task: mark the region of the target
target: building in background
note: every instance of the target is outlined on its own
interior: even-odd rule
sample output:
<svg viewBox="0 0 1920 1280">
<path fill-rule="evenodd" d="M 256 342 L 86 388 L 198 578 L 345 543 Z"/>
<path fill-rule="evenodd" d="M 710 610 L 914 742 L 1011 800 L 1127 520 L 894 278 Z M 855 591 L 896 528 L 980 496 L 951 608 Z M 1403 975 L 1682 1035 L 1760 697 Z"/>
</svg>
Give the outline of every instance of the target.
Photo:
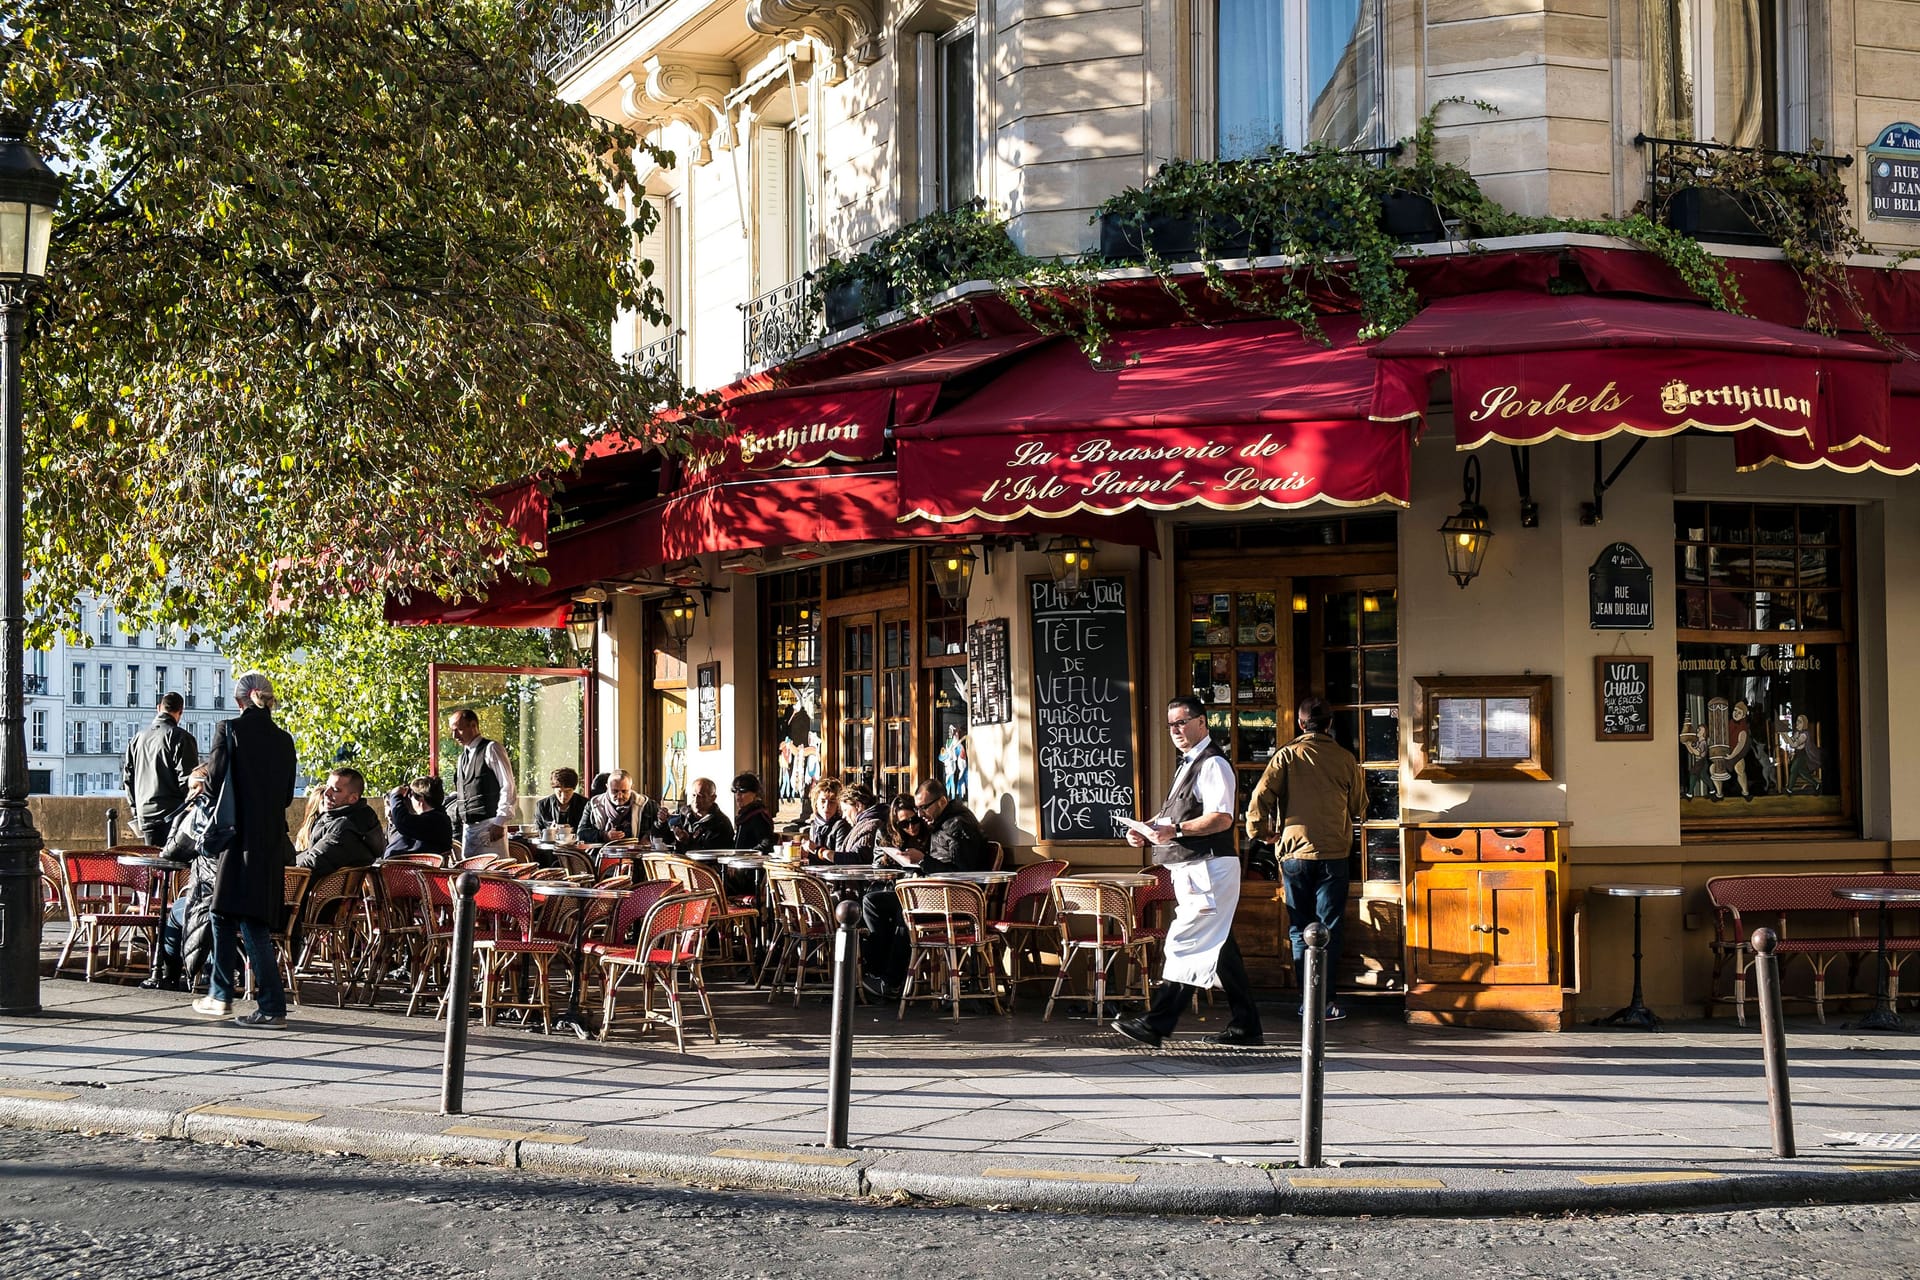
<svg viewBox="0 0 1920 1280">
<path fill-rule="evenodd" d="M 50 649 L 29 649 L 25 655 L 24 689 L 30 793 L 67 796 L 118 795 L 122 792 L 121 763 L 128 741 L 151 723 L 161 694 L 178 691 L 186 703 L 180 724 L 196 738 L 203 755 L 211 744 L 214 724 L 229 713 L 232 663 L 209 642 L 171 629 L 130 632 L 121 627 L 112 606 L 87 598 L 81 605 L 82 630 L 92 644 L 56 639 Z"/>
</svg>

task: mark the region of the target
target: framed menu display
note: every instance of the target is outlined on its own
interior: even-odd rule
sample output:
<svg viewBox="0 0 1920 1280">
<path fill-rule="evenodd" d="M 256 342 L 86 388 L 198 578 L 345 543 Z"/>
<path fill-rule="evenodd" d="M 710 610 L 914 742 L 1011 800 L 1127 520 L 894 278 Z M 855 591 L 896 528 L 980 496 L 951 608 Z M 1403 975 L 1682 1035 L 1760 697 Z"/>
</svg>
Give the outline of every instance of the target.
<svg viewBox="0 0 1920 1280">
<path fill-rule="evenodd" d="M 696 706 L 697 746 L 702 749 L 715 749 L 721 745 L 720 717 L 720 663 L 716 661 L 698 665 L 696 669 Z"/>
<path fill-rule="evenodd" d="M 1551 676 L 1516 676 L 1432 676 L 1415 678 L 1415 723 L 1412 737 L 1414 776 L 1426 780 L 1548 780 L 1552 778 Z"/>
</svg>

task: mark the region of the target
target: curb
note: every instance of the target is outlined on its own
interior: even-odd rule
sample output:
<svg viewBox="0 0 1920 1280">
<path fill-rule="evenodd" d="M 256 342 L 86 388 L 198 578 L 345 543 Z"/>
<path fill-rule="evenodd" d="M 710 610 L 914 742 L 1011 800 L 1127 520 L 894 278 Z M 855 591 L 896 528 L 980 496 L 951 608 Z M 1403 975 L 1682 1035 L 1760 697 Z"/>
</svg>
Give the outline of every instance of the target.
<svg viewBox="0 0 1920 1280">
<path fill-rule="evenodd" d="M 1866 1165 L 1866 1152 L 1776 1165 L 1767 1161 L 1648 1169 L 1639 1164 L 1580 1171 L 1557 1166 L 1358 1166 L 1303 1170 L 1230 1163 L 1185 1163 L 1133 1160 L 1033 1161 L 862 1149 L 841 1152 L 803 1146 L 716 1147 L 711 1137 L 613 1127 L 539 1125 L 515 1119 L 509 1127 L 492 1127 L 484 1118 L 398 1112 L 284 1112 L 176 1095 L 148 1094 L 141 1105 L 124 1105 L 62 1085 L 0 1092 L 0 1126 L 41 1131 L 249 1143 L 277 1151 L 400 1161 L 452 1161 L 565 1176 L 638 1176 L 734 1189 L 862 1198 L 904 1196 L 962 1205 L 1039 1211 L 1232 1216 L 1502 1216 L 1573 1212 L 1627 1212 L 1812 1203 L 1866 1203 L 1920 1196 L 1920 1158 Z"/>
</svg>

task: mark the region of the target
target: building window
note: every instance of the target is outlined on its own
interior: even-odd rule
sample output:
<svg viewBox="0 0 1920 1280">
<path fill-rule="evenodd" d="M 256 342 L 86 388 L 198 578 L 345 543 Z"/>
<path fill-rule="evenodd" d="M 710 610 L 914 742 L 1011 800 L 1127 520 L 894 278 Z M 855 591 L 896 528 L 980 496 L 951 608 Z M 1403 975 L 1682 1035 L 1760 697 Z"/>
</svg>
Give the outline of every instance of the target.
<svg viewBox="0 0 1920 1280">
<path fill-rule="evenodd" d="M 197 708 L 198 704 L 196 669 L 190 667 L 183 670 L 183 675 L 185 683 L 184 692 L 184 699 L 186 706 Z"/>
<path fill-rule="evenodd" d="M 1202 103 L 1210 99 L 1213 111 L 1211 142 L 1216 158 L 1233 159 L 1256 155 L 1270 147 L 1298 149 L 1314 142 L 1345 148 L 1379 145 L 1384 124 L 1379 0 L 1215 0 L 1210 9 L 1203 1 L 1195 7 L 1199 23 L 1212 19 L 1212 32 L 1196 32 L 1195 51 L 1202 60 Z"/>
<path fill-rule="evenodd" d="M 155 698 L 156 702 L 168 692 L 169 667 L 164 666 L 155 666 Z"/>
<path fill-rule="evenodd" d="M 86 727 L 85 722 L 76 720 L 71 724 L 70 745 L 70 753 L 75 754 L 84 754 L 86 750 Z"/>
<path fill-rule="evenodd" d="M 113 721 L 102 720 L 99 724 L 99 752 L 103 754 L 113 752 L 115 748 L 114 732 L 116 727 Z"/>
<path fill-rule="evenodd" d="M 112 609 L 108 606 L 101 606 L 97 616 L 98 627 L 97 631 L 98 641 L 101 645 L 111 645 L 113 632 Z"/>
<path fill-rule="evenodd" d="M 1643 0 L 1646 132 L 1656 136 L 1690 138 L 1739 146 L 1805 149 L 1811 142 L 1807 66 L 1808 16 L 1805 0 Z"/>
<path fill-rule="evenodd" d="M 43 709 L 31 711 L 30 724 L 30 750 L 43 753 L 49 750 L 47 737 L 48 713 Z"/>
<path fill-rule="evenodd" d="M 70 699 L 76 705 L 84 705 L 86 701 L 86 691 L 85 687 L 86 671 L 85 663 L 76 662 L 71 665 L 70 680 Z"/>
<path fill-rule="evenodd" d="M 1676 554 L 1678 666 L 1681 724 L 1680 784 L 1683 831 L 1706 831 L 1782 827 L 1851 828 L 1854 818 L 1852 563 L 1852 511 L 1846 507 L 1729 503 L 1682 503 L 1677 506 Z"/>
<path fill-rule="evenodd" d="M 127 664 L 127 683 L 126 706 L 139 706 L 139 680 L 140 668 L 138 664 Z"/>
<path fill-rule="evenodd" d="M 920 114 L 921 213 L 961 208 L 977 195 L 980 129 L 977 105 L 977 76 L 975 25 L 970 19 L 941 34 L 925 33 L 917 38 Z"/>
<path fill-rule="evenodd" d="M 214 686 L 214 705 L 216 709 L 224 705 L 226 700 L 226 670 L 216 668 L 213 674 Z"/>
<path fill-rule="evenodd" d="M 758 292 L 765 293 L 801 278 L 811 266 L 813 159 L 811 125 L 803 118 L 785 123 L 760 125 L 755 132 L 757 183 L 755 207 L 758 230 Z"/>
<path fill-rule="evenodd" d="M 98 667 L 98 699 L 101 706 L 112 705 L 112 690 L 113 668 L 110 663 L 101 663 Z"/>
</svg>

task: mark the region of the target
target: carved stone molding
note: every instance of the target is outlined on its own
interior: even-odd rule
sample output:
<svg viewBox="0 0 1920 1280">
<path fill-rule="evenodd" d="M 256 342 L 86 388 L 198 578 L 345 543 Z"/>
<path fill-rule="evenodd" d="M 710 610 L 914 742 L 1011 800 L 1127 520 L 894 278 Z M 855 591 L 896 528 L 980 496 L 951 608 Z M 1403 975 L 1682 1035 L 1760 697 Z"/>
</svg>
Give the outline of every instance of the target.
<svg viewBox="0 0 1920 1280">
<path fill-rule="evenodd" d="M 883 53 L 884 18 L 882 0 L 749 0 L 746 15 L 749 27 L 762 34 L 784 36 L 800 33 L 813 37 L 829 50 L 836 64 L 845 64 L 829 72 L 831 83 L 844 78 L 846 66 L 869 65 L 879 60 Z"/>
<path fill-rule="evenodd" d="M 714 146 L 726 150 L 733 145 L 725 98 L 738 82 L 734 66 L 729 60 L 688 54 L 669 54 L 650 57 L 641 64 L 644 79 L 630 72 L 620 79 L 622 112 L 633 122 L 681 122 L 699 137 L 698 164 L 710 163 Z"/>
</svg>

